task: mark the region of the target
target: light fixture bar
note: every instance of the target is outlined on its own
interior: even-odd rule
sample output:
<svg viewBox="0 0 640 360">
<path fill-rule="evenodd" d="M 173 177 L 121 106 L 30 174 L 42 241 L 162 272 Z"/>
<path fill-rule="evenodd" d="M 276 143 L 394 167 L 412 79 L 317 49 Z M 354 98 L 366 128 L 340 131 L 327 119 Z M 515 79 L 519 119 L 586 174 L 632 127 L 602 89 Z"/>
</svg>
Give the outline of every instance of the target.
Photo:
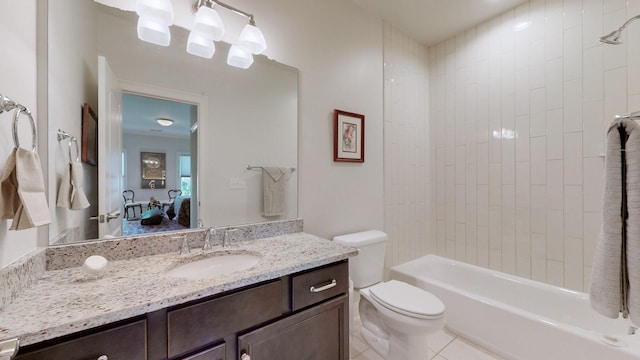
<svg viewBox="0 0 640 360">
<path fill-rule="evenodd" d="M 254 15 L 246 12 L 217 0 L 196 0 L 193 6 L 193 11 L 196 12 L 202 6 L 213 7 L 213 4 L 226 8 L 226 9 L 236 13 L 249 19 L 249 23 L 255 26 Z"/>
</svg>

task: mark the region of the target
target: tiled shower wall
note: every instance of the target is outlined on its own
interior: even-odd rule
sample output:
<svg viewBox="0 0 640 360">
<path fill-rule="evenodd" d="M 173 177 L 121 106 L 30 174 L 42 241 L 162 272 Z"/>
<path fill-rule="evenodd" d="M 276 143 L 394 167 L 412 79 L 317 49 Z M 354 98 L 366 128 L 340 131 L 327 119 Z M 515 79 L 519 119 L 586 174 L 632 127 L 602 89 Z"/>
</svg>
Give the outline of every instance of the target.
<svg viewBox="0 0 640 360">
<path fill-rule="evenodd" d="M 427 48 L 408 37 L 390 25 L 385 25 L 384 34 L 384 227 L 390 238 L 387 249 L 386 267 L 389 267 L 435 251 L 435 228 L 431 225 L 434 202 L 431 193 L 435 189 L 431 186 L 430 155 L 432 151 L 429 142 L 428 99 L 429 80 L 427 62 Z"/>
<path fill-rule="evenodd" d="M 578 290 L 588 290 L 593 252 L 601 220 L 601 204 L 603 181 L 605 131 L 614 115 L 640 110 L 640 22 L 631 24 L 623 34 L 624 44 L 616 46 L 599 43 L 599 37 L 619 27 L 629 18 L 640 13 L 640 0 L 533 0 L 428 49 L 428 75 L 430 82 L 429 127 L 420 134 L 431 132 L 430 150 L 436 154 L 430 170 L 434 175 L 435 212 L 431 214 L 436 234 L 436 253 L 470 263 Z M 419 148 L 426 139 L 403 132 L 406 139 Z M 385 164 L 408 161 L 402 155 L 391 153 Z M 387 113 L 385 113 L 385 152 L 395 144 L 388 140 Z M 419 181 L 429 183 L 429 173 L 417 166 Z M 395 179 L 395 173 L 386 168 L 385 178 Z M 403 126 L 398 123 L 388 125 L 392 131 Z M 393 185 L 385 185 L 385 190 L 394 190 Z M 399 110 L 391 110 L 395 116 Z"/>
</svg>

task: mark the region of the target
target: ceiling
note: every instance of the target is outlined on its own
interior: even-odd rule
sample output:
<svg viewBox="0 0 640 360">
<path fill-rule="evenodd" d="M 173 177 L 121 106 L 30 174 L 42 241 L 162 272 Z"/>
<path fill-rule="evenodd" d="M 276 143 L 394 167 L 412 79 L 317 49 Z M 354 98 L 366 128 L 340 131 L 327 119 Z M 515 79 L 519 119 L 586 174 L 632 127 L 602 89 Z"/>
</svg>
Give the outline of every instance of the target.
<svg viewBox="0 0 640 360">
<path fill-rule="evenodd" d="M 123 133 L 166 137 L 189 138 L 191 131 L 191 113 L 193 105 L 136 95 L 134 94 L 124 93 L 122 109 L 123 117 Z M 157 118 L 167 118 L 174 121 L 173 125 L 167 127 L 159 125 L 156 121 Z"/>
<path fill-rule="evenodd" d="M 457 34 L 475 25 L 502 13 L 526 1 L 527 0 L 352 0 L 367 11 L 393 25 L 417 41 L 426 45 L 432 45 Z"/>
</svg>

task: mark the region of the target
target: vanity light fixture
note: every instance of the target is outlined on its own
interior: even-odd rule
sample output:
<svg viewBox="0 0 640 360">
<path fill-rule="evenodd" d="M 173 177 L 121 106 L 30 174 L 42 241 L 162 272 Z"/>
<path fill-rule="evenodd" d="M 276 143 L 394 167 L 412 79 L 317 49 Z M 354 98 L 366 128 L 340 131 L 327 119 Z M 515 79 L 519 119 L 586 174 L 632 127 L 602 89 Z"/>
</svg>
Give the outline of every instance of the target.
<svg viewBox="0 0 640 360">
<path fill-rule="evenodd" d="M 227 64 L 236 67 L 245 69 L 251 66 L 253 62 L 253 54 L 261 54 L 267 47 L 264 36 L 259 28 L 255 26 L 255 21 L 253 15 L 221 2 L 217 0 L 197 0 L 192 7 L 195 13 L 194 22 L 189 38 L 187 46 L 187 52 L 191 54 L 210 59 L 215 51 L 214 41 L 219 41 L 224 34 L 225 29 L 221 19 L 214 6 L 218 6 L 245 17 L 249 19 L 249 23 L 245 25 L 239 36 L 238 44 L 232 44 L 227 57 Z"/>
<path fill-rule="evenodd" d="M 170 119 L 166 118 L 157 118 L 156 120 L 159 125 L 167 127 L 173 125 L 174 121 Z"/>
<path fill-rule="evenodd" d="M 170 0 L 137 0 L 136 7 L 136 12 L 139 17 L 137 25 L 137 34 L 139 39 L 161 46 L 167 46 L 170 44 L 171 36 L 169 28 L 173 23 L 174 13 Z"/>
</svg>

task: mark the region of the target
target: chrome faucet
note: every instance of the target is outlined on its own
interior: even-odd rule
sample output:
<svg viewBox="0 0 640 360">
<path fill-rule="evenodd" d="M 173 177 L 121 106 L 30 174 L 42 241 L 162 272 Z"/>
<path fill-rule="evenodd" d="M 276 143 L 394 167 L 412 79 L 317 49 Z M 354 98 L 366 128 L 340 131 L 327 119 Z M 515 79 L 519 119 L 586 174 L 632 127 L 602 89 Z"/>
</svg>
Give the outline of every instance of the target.
<svg viewBox="0 0 640 360">
<path fill-rule="evenodd" d="M 227 228 L 225 231 L 223 239 L 223 244 L 222 242 L 223 247 L 226 247 L 229 243 L 230 237 L 231 237 L 233 233 L 234 233 L 239 230 L 235 228 Z"/>
<path fill-rule="evenodd" d="M 211 250 L 212 249 L 212 245 L 210 241 L 212 234 L 215 238 L 215 229 L 211 227 L 209 227 L 205 234 L 204 243 L 202 250 L 205 251 Z"/>
</svg>

